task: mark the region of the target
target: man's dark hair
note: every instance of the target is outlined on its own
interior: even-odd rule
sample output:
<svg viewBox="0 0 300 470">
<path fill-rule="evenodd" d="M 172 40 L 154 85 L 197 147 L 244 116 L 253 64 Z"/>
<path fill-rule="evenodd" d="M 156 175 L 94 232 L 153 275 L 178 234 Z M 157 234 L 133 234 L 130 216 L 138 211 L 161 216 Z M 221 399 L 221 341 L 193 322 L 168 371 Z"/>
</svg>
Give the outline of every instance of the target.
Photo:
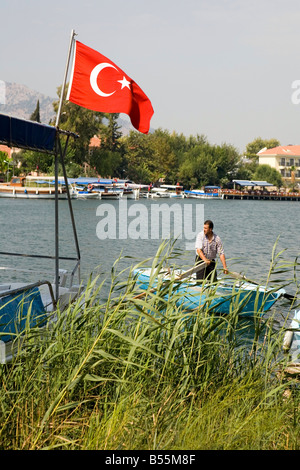
<svg viewBox="0 0 300 470">
<path fill-rule="evenodd" d="M 208 225 L 210 229 L 213 229 L 214 225 L 212 221 L 210 220 L 206 220 L 204 223 L 204 225 Z"/>
</svg>

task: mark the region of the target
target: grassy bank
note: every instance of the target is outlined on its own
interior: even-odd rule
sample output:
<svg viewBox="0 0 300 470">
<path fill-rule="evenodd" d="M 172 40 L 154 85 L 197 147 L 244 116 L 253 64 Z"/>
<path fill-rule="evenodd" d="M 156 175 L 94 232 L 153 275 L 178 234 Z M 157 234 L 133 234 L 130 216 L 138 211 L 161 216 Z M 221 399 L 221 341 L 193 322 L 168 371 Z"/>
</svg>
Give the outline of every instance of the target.
<svg viewBox="0 0 300 470">
<path fill-rule="evenodd" d="M 277 449 L 295 450 L 300 448 L 299 393 L 296 385 L 290 383 L 291 394 L 286 397 L 287 384 L 282 382 L 277 373 L 286 360 L 281 349 L 283 331 L 273 330 L 273 317 L 251 320 L 251 334 L 249 334 L 249 321 L 240 321 L 235 309 L 226 317 L 213 315 L 209 306 L 187 313 L 176 305 L 176 291 L 166 301 L 165 294 L 172 292 L 172 284 L 161 285 L 155 293 L 150 290 L 140 298 L 131 272 L 125 280 L 113 270 L 109 292 L 105 301 L 99 300 L 103 286 L 97 286 L 97 279 L 90 283 L 82 298 L 62 314 L 58 312 L 58 323 L 41 335 L 38 329 L 27 331 L 26 350 L 16 357 L 12 364 L 0 365 L 0 405 L 1 409 L 0 432 L 0 449 L 90 449 L 124 450 L 225 449 Z M 165 260 L 160 251 L 153 262 L 153 269 L 158 271 Z"/>
</svg>

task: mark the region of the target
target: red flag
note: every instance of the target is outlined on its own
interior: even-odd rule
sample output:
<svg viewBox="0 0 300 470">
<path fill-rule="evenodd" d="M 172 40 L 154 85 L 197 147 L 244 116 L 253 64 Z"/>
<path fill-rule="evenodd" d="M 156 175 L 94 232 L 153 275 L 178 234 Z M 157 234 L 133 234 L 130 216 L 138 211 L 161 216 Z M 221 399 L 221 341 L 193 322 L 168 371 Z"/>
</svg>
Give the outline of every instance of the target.
<svg viewBox="0 0 300 470">
<path fill-rule="evenodd" d="M 75 54 L 72 75 L 69 87 L 67 99 L 72 102 L 80 106 L 96 111 L 111 113 L 124 113 L 129 115 L 133 126 L 141 132 L 147 134 L 149 130 L 151 118 L 154 112 L 150 101 L 138 85 L 126 74 L 110 60 L 98 52 L 77 41 L 75 43 Z"/>
</svg>

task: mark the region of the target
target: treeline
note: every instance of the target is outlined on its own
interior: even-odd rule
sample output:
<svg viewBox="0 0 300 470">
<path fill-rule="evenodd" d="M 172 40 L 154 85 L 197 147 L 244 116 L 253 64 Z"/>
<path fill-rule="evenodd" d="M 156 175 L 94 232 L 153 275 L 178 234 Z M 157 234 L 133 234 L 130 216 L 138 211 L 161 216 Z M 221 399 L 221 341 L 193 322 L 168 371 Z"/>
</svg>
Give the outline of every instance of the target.
<svg viewBox="0 0 300 470">
<path fill-rule="evenodd" d="M 246 148 L 245 154 L 241 156 L 238 150 L 231 144 L 213 145 L 209 143 L 205 135 L 187 136 L 161 129 L 145 135 L 133 130 L 128 136 L 123 136 L 118 125 L 118 114 L 107 114 L 91 111 L 80 107 L 70 102 L 64 101 L 60 123 L 61 128 L 74 132 L 79 138 L 70 140 L 65 160 L 68 177 L 89 176 L 116 177 L 146 184 L 157 182 L 162 179 L 167 183 L 172 184 L 181 183 L 185 188 L 198 187 L 210 184 L 224 187 L 229 186 L 233 179 L 253 179 L 266 180 L 277 186 L 282 186 L 281 174 L 267 165 L 258 165 L 256 153 L 263 147 L 271 148 L 280 144 L 276 139 L 264 140 L 259 138 L 249 144 Z M 54 174 L 54 165 L 53 156 L 30 151 L 23 151 L 13 156 L 15 173 L 27 174 L 34 171 L 41 173 Z M 90 139 L 96 135 L 101 139 L 100 147 L 90 147 Z M 39 101 L 30 119 L 39 122 Z M 0 172 L 5 173 L 5 164 L 0 154 Z M 58 106 L 58 100 L 52 104 L 56 113 Z"/>
</svg>

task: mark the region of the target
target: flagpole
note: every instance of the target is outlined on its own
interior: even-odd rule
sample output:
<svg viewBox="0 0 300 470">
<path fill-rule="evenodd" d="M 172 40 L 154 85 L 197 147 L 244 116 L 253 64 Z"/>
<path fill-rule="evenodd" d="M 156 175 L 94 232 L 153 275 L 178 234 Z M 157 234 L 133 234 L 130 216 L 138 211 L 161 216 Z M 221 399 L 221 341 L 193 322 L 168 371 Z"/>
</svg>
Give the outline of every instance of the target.
<svg viewBox="0 0 300 470">
<path fill-rule="evenodd" d="M 56 118 L 56 122 L 55 126 L 58 127 L 61 111 L 64 94 L 67 78 L 72 48 L 74 36 L 76 35 L 74 30 L 72 28 L 71 34 L 69 47 L 66 65 L 63 83 L 60 97 L 59 106 Z"/>
<path fill-rule="evenodd" d="M 59 142 L 59 134 L 57 131 L 56 135 L 55 154 L 55 298 L 58 302 L 59 294 L 59 231 L 58 208 L 58 164 Z M 73 41 L 75 32 L 72 28 L 66 66 L 65 72 L 60 98 L 58 110 L 56 118 L 56 122 L 55 126 L 58 128 L 63 100 L 64 96 L 64 92 L 67 78 L 70 59 Z"/>
</svg>

